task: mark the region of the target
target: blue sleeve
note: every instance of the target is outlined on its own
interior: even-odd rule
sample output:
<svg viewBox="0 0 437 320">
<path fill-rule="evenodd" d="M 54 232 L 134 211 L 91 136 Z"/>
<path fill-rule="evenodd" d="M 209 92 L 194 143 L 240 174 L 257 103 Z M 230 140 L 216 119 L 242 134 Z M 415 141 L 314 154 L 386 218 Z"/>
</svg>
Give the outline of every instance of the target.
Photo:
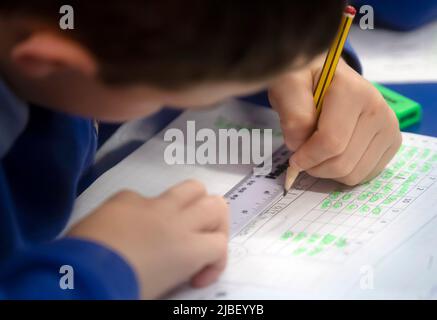
<svg viewBox="0 0 437 320">
<path fill-rule="evenodd" d="M 124 260 L 113 252 L 95 243 L 77 239 L 63 239 L 50 243 L 34 247 L 23 252 L 17 253 L 0 266 L 0 300 L 5 299 L 138 299 L 139 291 L 134 273 Z M 74 273 L 69 273 L 72 277 L 68 283 L 73 283 L 74 289 L 62 289 L 60 283 L 67 281 L 61 278 L 66 274 L 59 272 L 62 265 L 70 265 Z"/>
<path fill-rule="evenodd" d="M 437 0 L 382 0 L 354 0 L 353 3 L 358 9 L 364 5 L 369 5 L 373 7 L 374 11 L 376 28 L 383 27 L 389 28 L 402 31 L 412 30 L 436 19 L 437 19 Z"/>
</svg>

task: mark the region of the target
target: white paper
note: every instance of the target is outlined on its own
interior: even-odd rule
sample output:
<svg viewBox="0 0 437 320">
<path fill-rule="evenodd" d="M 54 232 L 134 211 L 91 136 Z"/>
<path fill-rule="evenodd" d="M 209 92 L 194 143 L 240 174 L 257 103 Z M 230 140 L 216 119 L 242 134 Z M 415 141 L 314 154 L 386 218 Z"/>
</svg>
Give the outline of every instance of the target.
<svg viewBox="0 0 437 320">
<path fill-rule="evenodd" d="M 164 150 L 170 143 L 164 142 L 164 131 L 169 128 L 179 128 L 185 132 L 186 120 L 196 120 L 196 128 L 215 128 L 216 133 L 218 129 L 214 123 L 219 119 L 223 119 L 240 127 L 255 127 L 261 129 L 273 129 L 273 150 L 279 148 L 283 142 L 277 114 L 270 109 L 235 100 L 231 100 L 210 110 L 193 112 L 189 110 L 176 119 L 157 135 L 113 168 L 104 174 L 77 199 L 73 213 L 73 218 L 69 225 L 83 217 L 114 193 L 123 189 L 134 190 L 146 196 L 156 196 L 170 187 L 185 180 L 194 178 L 205 184 L 209 193 L 223 195 L 250 172 L 254 166 L 250 165 L 167 165 L 164 160 Z M 137 122 L 134 129 L 128 130 L 122 129 L 125 136 L 133 137 L 137 140 L 141 139 L 143 133 L 139 131 Z"/>
<path fill-rule="evenodd" d="M 372 81 L 391 83 L 422 82 L 433 82 L 437 81 L 437 21 L 414 31 L 406 32 L 391 31 L 382 29 L 366 30 L 362 30 L 357 26 L 353 26 L 349 38 L 352 45 L 358 55 L 363 66 L 363 75 L 368 79 Z"/>
<path fill-rule="evenodd" d="M 172 294 L 171 298 L 193 299 L 210 298 L 244 299 L 255 298 L 351 298 L 430 297 L 435 289 L 436 277 L 421 273 L 416 282 L 402 278 L 393 280 L 393 274 L 403 275 L 402 267 L 415 268 L 415 264 L 403 264 L 402 259 L 408 261 L 417 245 L 408 242 L 413 236 L 421 240 L 420 231 L 430 224 L 437 215 L 437 139 L 413 134 L 404 134 L 404 146 L 388 168 L 370 183 L 353 188 L 348 188 L 332 181 L 305 177 L 305 183 L 308 187 L 294 202 L 285 198 L 279 201 L 289 201 L 288 207 L 267 220 L 262 216 L 230 241 L 228 267 L 219 282 L 205 289 L 197 290 L 183 287 Z M 223 195 L 251 171 L 251 165 L 223 166 L 210 165 L 206 166 L 185 165 L 167 166 L 163 160 L 163 152 L 168 143 L 163 141 L 162 132 L 155 137 L 99 179 L 77 199 L 73 221 L 77 221 L 116 191 L 126 188 L 135 190 L 146 196 L 154 196 L 184 179 L 193 178 L 203 181 L 210 192 Z M 212 128 L 219 117 L 223 117 L 239 126 L 279 129 L 277 116 L 272 110 L 253 106 L 245 103 L 232 101 L 216 109 L 203 112 L 186 112 L 169 126 L 183 129 L 187 120 L 196 120 L 197 126 Z M 422 259 L 428 259 L 427 269 L 431 270 L 429 259 L 430 252 L 436 252 L 434 245 L 437 241 L 435 236 L 415 255 L 424 270 Z M 372 270 L 371 289 L 362 284 L 365 270 Z M 274 141 L 274 150 L 281 146 L 282 140 L 278 134 Z M 390 272 L 395 260 L 398 272 Z M 428 226 L 426 237 L 433 237 Z"/>
</svg>

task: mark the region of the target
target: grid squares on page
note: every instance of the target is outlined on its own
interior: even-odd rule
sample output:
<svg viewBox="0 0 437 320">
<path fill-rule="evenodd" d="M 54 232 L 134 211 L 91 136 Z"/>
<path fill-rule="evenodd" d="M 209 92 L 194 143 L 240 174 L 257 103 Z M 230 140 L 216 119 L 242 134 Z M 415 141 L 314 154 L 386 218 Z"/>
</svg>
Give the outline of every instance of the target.
<svg viewBox="0 0 437 320">
<path fill-rule="evenodd" d="M 431 175 L 437 164 L 437 152 L 410 146 L 403 146 L 391 163 L 380 175 L 370 182 L 366 183 L 354 188 L 339 185 L 337 190 L 333 191 L 323 199 L 311 210 L 282 234 L 280 238 L 273 243 L 267 251 L 274 252 L 281 255 L 320 259 L 334 261 L 340 261 L 360 248 L 376 234 L 381 231 L 395 219 L 413 202 L 431 186 L 437 181 L 437 175 Z"/>
</svg>

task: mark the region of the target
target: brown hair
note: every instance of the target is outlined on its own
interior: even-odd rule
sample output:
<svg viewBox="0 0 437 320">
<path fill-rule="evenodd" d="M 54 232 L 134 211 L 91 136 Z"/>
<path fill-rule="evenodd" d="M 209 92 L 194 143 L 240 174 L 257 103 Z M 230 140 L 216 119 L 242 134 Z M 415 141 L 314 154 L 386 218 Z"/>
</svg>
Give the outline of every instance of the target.
<svg viewBox="0 0 437 320">
<path fill-rule="evenodd" d="M 122 0 L 82 0 L 68 2 L 74 8 L 75 30 L 60 31 L 79 41 L 95 55 L 99 63 L 100 77 L 108 83 L 121 84 L 144 82 L 160 87 L 175 88 L 203 81 L 253 81 L 267 78 L 282 71 L 300 56 L 312 57 L 326 49 L 333 38 L 337 29 L 345 0 L 319 0 L 303 1 L 281 0 Z M 62 1 L 48 0 L 33 1 L 19 0 L 1 0 L 0 9 L 3 13 L 26 14 L 57 25 Z"/>
</svg>

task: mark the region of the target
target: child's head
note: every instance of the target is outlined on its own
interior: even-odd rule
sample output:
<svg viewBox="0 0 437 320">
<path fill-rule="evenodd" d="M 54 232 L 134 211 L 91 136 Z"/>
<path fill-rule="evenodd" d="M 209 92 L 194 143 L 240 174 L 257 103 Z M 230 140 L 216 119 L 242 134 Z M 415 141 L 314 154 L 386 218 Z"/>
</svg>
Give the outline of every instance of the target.
<svg viewBox="0 0 437 320">
<path fill-rule="evenodd" d="M 245 94 L 265 87 L 281 73 L 304 64 L 327 48 L 337 29 L 344 4 L 343 0 L 292 1 L 288 0 L 180 0 L 81 1 L 70 3 L 74 10 L 74 30 L 61 30 L 58 23 L 61 16 L 58 12 L 63 2 L 48 0 L 31 2 L 24 0 L 2 0 L 0 4 L 0 70 L 18 91 L 31 101 L 76 114 L 111 120 L 122 120 L 147 114 L 165 104 L 186 107 L 209 104 L 232 95 Z"/>
</svg>

